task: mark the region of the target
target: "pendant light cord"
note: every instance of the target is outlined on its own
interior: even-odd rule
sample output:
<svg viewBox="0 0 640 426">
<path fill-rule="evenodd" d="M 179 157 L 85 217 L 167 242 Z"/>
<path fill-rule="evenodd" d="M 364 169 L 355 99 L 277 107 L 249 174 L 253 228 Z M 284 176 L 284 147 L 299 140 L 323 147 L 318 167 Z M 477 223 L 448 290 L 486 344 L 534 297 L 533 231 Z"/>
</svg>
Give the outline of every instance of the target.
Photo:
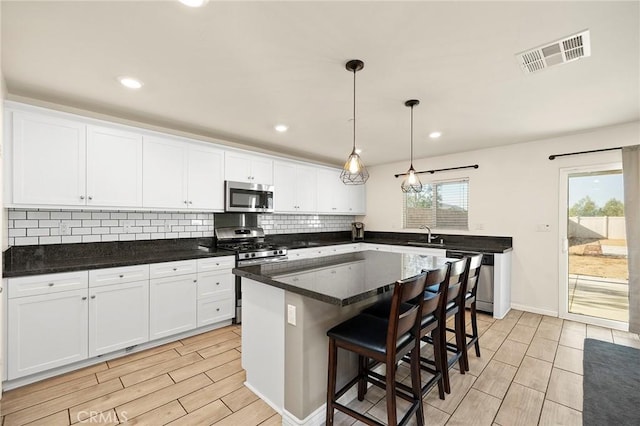
<svg viewBox="0 0 640 426">
<path fill-rule="evenodd" d="M 353 151 L 355 154 L 356 138 L 356 73 L 357 71 L 354 67 L 353 74 Z"/>
<path fill-rule="evenodd" d="M 410 125 L 411 129 L 410 142 L 410 169 L 413 169 L 413 163 L 412 165 L 413 157 L 413 110 L 414 106 L 412 104 L 411 107 L 411 114 Z"/>
</svg>

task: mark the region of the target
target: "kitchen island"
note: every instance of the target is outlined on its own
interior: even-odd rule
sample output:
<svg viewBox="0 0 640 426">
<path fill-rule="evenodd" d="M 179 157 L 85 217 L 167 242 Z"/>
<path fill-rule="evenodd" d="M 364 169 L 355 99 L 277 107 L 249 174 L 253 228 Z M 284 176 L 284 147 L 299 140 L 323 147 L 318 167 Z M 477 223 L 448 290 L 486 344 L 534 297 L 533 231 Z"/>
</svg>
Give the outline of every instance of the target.
<svg viewBox="0 0 640 426">
<path fill-rule="evenodd" d="M 326 332 L 335 325 L 353 316 L 391 290 L 396 280 L 417 275 L 423 270 L 436 269 L 451 259 L 441 257 L 372 251 L 364 251 L 348 254 L 236 268 L 233 272 L 242 278 L 243 304 L 242 363 L 247 375 L 246 385 L 283 415 L 283 424 L 324 424 L 325 415 L 328 342 Z M 338 387 L 347 382 L 354 374 L 356 361 L 352 354 L 339 353 Z"/>
</svg>

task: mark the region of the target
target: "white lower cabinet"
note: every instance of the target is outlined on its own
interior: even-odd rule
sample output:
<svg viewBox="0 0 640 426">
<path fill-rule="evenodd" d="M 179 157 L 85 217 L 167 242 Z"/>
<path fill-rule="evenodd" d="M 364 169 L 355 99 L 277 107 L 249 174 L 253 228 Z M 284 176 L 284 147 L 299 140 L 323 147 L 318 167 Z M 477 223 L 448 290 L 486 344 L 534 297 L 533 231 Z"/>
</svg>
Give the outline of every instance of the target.
<svg viewBox="0 0 640 426">
<path fill-rule="evenodd" d="M 121 284 L 107 285 L 89 289 L 89 357 L 100 355 L 149 341 L 149 280 Z"/>
<path fill-rule="evenodd" d="M 235 277 L 231 271 L 235 264 L 234 256 L 209 259 L 199 259 L 197 265 L 197 326 L 202 327 L 217 322 L 230 319 L 235 316 Z"/>
<path fill-rule="evenodd" d="M 149 296 L 150 307 L 149 316 L 149 332 L 151 340 L 187 331 L 196 327 L 197 319 L 197 307 L 196 303 L 197 285 L 196 273 L 180 276 L 154 279 L 150 279 Z"/>
<path fill-rule="evenodd" d="M 88 355 L 88 307 L 87 289 L 83 289 L 8 299 L 8 371 L 7 378 L 10 380 L 86 359 Z M 14 280 L 10 279 L 7 286 L 11 286 Z"/>
</svg>

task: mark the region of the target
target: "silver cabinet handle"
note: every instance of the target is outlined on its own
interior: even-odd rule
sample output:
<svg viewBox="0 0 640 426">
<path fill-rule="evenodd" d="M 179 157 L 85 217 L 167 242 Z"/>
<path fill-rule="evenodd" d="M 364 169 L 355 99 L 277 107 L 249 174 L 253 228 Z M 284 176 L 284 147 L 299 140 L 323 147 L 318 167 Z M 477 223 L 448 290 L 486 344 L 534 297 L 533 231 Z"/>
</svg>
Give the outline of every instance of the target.
<svg viewBox="0 0 640 426">
<path fill-rule="evenodd" d="M 84 200 L 85 198 L 84 194 L 83 196 L 82 194 L 80 197 L 81 200 Z"/>
<path fill-rule="evenodd" d="M 120 276 L 119 274 L 119 278 L 123 278 L 125 276 L 121 274 Z"/>
<path fill-rule="evenodd" d="M 189 201 L 188 204 L 191 204 L 189 205 L 193 204 L 192 201 Z"/>
<path fill-rule="evenodd" d="M 197 280 L 195 279 L 192 281 L 195 283 L 197 283 Z"/>
<path fill-rule="evenodd" d="M 220 308 L 216 308 L 216 311 L 219 312 L 220 310 Z"/>
<path fill-rule="evenodd" d="M 185 199 L 184 204 L 188 204 L 188 201 L 186 200 Z"/>
<path fill-rule="evenodd" d="M 173 268 L 173 271 L 177 271 L 177 268 Z"/>
<path fill-rule="evenodd" d="M 81 300 L 87 300 L 87 299 L 86 295 L 84 298 L 83 296 Z"/>
<path fill-rule="evenodd" d="M 92 200 L 94 198 L 92 196 L 88 196 L 88 200 Z"/>
<path fill-rule="evenodd" d="M 95 299 L 96 297 L 97 296 L 93 295 L 92 294 L 91 299 Z"/>
<path fill-rule="evenodd" d="M 1 286 L 0 288 L 0 293 L 4 292 L 3 291 L 3 289 Z"/>
<path fill-rule="evenodd" d="M 48 285 L 49 287 L 53 287 L 54 285 L 53 281 L 52 283 L 49 283 Z"/>
<path fill-rule="evenodd" d="M 218 282 L 216 282 L 216 285 L 218 286 L 221 284 Z"/>
</svg>

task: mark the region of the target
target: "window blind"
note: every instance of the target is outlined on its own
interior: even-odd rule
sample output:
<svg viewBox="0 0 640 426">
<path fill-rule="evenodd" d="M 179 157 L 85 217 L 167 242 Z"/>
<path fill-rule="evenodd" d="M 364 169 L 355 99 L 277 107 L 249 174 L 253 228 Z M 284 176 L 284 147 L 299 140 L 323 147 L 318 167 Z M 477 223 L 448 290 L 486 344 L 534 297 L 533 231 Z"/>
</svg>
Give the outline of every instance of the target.
<svg viewBox="0 0 640 426">
<path fill-rule="evenodd" d="M 424 225 L 428 226 L 433 229 L 453 229 L 468 230 L 468 178 L 434 182 L 423 185 L 422 193 L 404 193 L 403 220 L 403 227 L 409 229 L 417 229 Z"/>
</svg>

